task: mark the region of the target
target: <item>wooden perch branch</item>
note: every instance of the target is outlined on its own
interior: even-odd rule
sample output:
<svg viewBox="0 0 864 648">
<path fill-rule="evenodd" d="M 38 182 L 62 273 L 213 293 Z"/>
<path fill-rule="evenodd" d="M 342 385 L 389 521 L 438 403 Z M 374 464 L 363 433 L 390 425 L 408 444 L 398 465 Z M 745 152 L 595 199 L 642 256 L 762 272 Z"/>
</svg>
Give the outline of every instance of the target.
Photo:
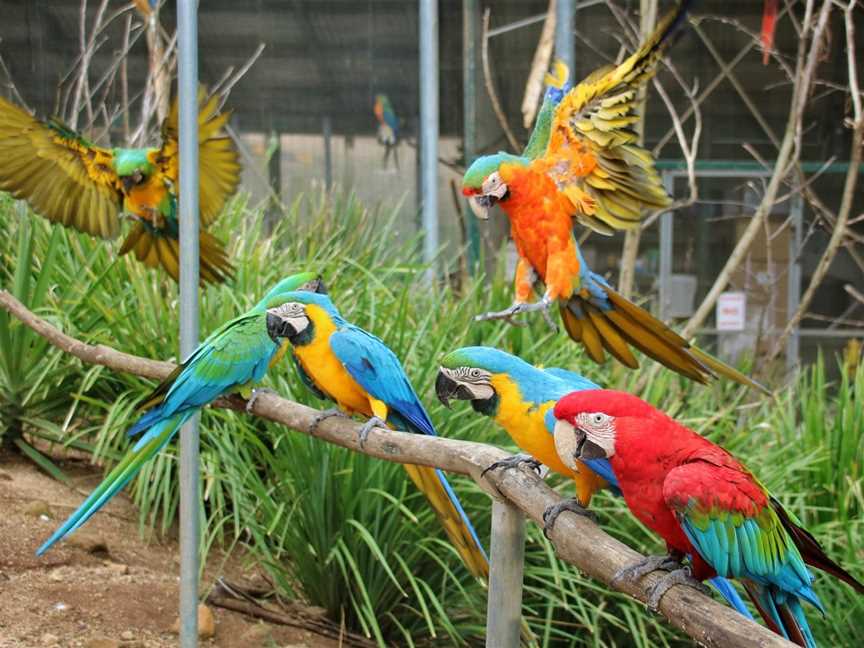
<svg viewBox="0 0 864 648">
<path fill-rule="evenodd" d="M 447 471 L 469 475 L 485 490 L 498 493 L 540 525 L 546 508 L 561 501 L 561 497 L 528 469 L 509 469 L 491 472 L 481 479 L 481 472 L 492 463 L 508 456 L 502 449 L 484 444 L 375 428 L 369 434 L 362 450 L 359 445 L 360 425 L 345 418 L 328 418 L 311 433 L 316 410 L 274 395 L 261 393 L 251 411 L 255 415 L 352 450 L 389 461 L 438 467 Z M 736 647 L 786 648 L 794 645 L 765 628 L 749 621 L 732 609 L 689 587 L 675 585 L 662 599 L 659 610 L 671 623 L 702 645 L 719 648 Z M 550 536 L 557 553 L 563 560 L 608 585 L 616 572 L 642 558 L 639 554 L 607 534 L 587 518 L 569 513 L 561 514 Z M 86 362 L 137 375 L 160 378 L 168 374 L 174 365 L 130 355 L 103 345 L 93 346 L 72 338 L 38 317 L 6 291 L 0 291 L 0 306 L 59 348 Z M 625 583 L 616 588 L 643 602 L 647 601 L 651 587 L 662 577 L 658 574 L 650 574 L 637 583 Z M 243 409 L 245 402 L 236 395 L 215 402 L 216 406 Z"/>
</svg>

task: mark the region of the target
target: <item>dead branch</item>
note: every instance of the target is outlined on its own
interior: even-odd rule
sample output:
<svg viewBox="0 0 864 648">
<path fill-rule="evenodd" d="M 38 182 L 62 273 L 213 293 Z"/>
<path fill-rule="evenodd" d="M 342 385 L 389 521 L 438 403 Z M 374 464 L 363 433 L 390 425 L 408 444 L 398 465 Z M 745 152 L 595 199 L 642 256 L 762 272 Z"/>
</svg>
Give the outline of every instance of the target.
<svg viewBox="0 0 864 648">
<path fill-rule="evenodd" d="M 817 57 L 827 27 L 831 6 L 829 1 L 822 5 L 816 25 L 812 29 L 809 52 L 805 41 L 799 45 L 796 63 L 795 83 L 786 130 L 775 163 L 773 172 L 761 202 L 726 263 L 703 301 L 683 329 L 682 334 L 685 338 L 690 338 L 703 323 L 713 308 L 720 294 L 726 287 L 732 275 L 747 254 L 752 243 L 762 227 L 762 221 L 766 219 L 774 205 L 780 186 L 794 165 L 794 154 L 799 150 L 795 145 L 814 74 Z M 810 29 L 813 12 L 814 0 L 807 0 L 804 24 L 806 29 Z"/>
<path fill-rule="evenodd" d="M 798 308 L 777 339 L 769 357 L 776 358 L 782 350 L 786 340 L 800 322 L 810 305 L 843 242 L 855 195 L 864 142 L 864 118 L 859 91 L 854 33 L 854 18 L 852 13 L 858 0 L 851 0 L 844 11 L 847 56 L 850 90 L 852 98 L 854 121 L 849 163 L 840 206 L 829 242 L 812 276 L 806 291 L 802 297 Z"/>
<path fill-rule="evenodd" d="M 556 18 L 556 0 L 550 0 L 546 16 L 540 37 L 533 59 L 526 86 L 521 108 L 523 116 L 523 125 L 525 129 L 530 129 L 538 110 L 543 90 L 544 76 L 550 65 L 554 46 Z"/>
<path fill-rule="evenodd" d="M 508 456 L 503 450 L 486 444 L 373 428 L 361 449 L 359 441 L 360 425 L 347 419 L 333 417 L 312 428 L 318 411 L 272 394 L 262 393 L 255 401 L 252 414 L 346 448 L 388 461 L 437 467 L 452 472 L 471 476 L 484 490 L 499 493 L 536 522 L 542 524 L 543 511 L 562 499 L 532 471 L 519 468 L 494 471 L 481 478 L 482 471 L 492 463 Z M 770 648 L 787 648 L 793 645 L 765 628 L 746 619 L 734 610 L 691 588 L 677 585 L 661 599 L 660 611 L 671 623 L 703 645 L 718 648 L 732 646 Z M 610 586 L 613 575 L 641 558 L 639 554 L 606 533 L 586 517 L 564 512 L 549 535 L 559 557 L 590 576 Z M 70 337 L 35 315 L 4 289 L 0 294 L 0 305 L 19 320 L 59 348 L 86 362 L 98 364 L 120 371 L 148 377 L 165 377 L 175 365 L 130 355 L 103 345 L 90 345 Z M 651 588 L 662 578 L 653 572 L 637 583 L 623 583 L 616 588 L 642 602 L 647 601 Z M 245 400 L 235 395 L 217 400 L 214 406 L 245 410 Z"/>
<path fill-rule="evenodd" d="M 521 147 L 510 127 L 500 102 L 492 75 L 488 51 L 489 35 L 488 36 L 491 13 L 491 9 L 487 8 L 484 13 L 482 26 L 481 47 L 481 55 L 484 74 L 484 83 L 494 111 L 512 149 L 516 152 L 521 151 Z"/>
</svg>

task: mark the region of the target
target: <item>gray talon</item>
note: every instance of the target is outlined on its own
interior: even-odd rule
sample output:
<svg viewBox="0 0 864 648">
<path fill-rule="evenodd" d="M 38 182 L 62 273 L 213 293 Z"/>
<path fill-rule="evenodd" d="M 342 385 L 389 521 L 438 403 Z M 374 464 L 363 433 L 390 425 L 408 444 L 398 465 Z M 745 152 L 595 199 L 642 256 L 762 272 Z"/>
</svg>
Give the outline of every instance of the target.
<svg viewBox="0 0 864 648">
<path fill-rule="evenodd" d="M 250 397 L 245 406 L 245 410 L 247 413 L 251 413 L 255 403 L 261 394 L 266 393 L 277 395 L 277 392 L 271 389 L 267 388 L 256 388 L 252 390 Z"/>
<path fill-rule="evenodd" d="M 662 598 L 670 588 L 676 585 L 686 585 L 694 588 L 705 594 L 710 594 L 709 588 L 701 582 L 693 578 L 690 568 L 685 566 L 671 571 L 667 574 L 651 589 L 648 600 L 646 604 L 649 610 L 656 613 L 659 611 L 659 606 Z"/>
<path fill-rule="evenodd" d="M 374 427 L 386 427 L 386 422 L 377 416 L 373 416 L 365 422 L 358 433 L 360 449 L 363 449 L 369 433 Z"/>
<path fill-rule="evenodd" d="M 611 581 L 612 586 L 616 586 L 623 582 L 633 582 L 637 581 L 649 573 L 659 570 L 665 570 L 672 571 L 681 569 L 681 562 L 674 557 L 669 555 L 655 555 L 644 558 L 629 566 L 622 569 L 615 573 Z"/>
<path fill-rule="evenodd" d="M 541 463 L 537 460 L 529 455 L 521 453 L 495 462 L 490 465 L 481 472 L 481 479 L 487 472 L 502 468 L 516 468 L 523 464 L 527 464 L 532 469 L 539 474 Z"/>
<path fill-rule="evenodd" d="M 571 498 L 557 503 L 557 504 L 550 506 L 544 511 L 543 518 L 544 525 L 543 530 L 544 534 L 547 538 L 560 514 L 566 511 L 572 512 L 596 522 L 596 515 L 582 506 L 577 499 Z"/>
<path fill-rule="evenodd" d="M 514 326 L 522 327 L 528 325 L 524 322 L 514 319 L 515 316 L 522 313 L 529 313 L 539 311 L 543 313 L 544 320 L 556 331 L 559 329 L 552 319 L 549 313 L 549 309 L 553 301 L 544 295 L 539 301 L 532 303 L 515 303 L 505 310 L 489 312 L 476 316 L 474 321 L 483 321 L 500 319 L 505 321 Z"/>
<path fill-rule="evenodd" d="M 321 423 L 328 418 L 339 417 L 347 418 L 347 415 L 341 410 L 335 407 L 322 411 L 314 417 L 313 421 L 310 427 L 310 433 L 314 433 Z"/>
</svg>

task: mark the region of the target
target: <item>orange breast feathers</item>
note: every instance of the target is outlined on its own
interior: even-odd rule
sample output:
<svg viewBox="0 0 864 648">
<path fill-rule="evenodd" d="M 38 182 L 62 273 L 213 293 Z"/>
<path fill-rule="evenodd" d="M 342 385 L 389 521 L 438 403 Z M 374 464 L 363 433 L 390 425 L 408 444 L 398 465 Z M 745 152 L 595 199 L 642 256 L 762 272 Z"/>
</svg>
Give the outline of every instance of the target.
<svg viewBox="0 0 864 648">
<path fill-rule="evenodd" d="M 546 286 L 547 293 L 551 299 L 567 299 L 577 285 L 580 266 L 572 231 L 574 207 L 569 198 L 559 191 L 553 180 L 545 173 L 537 171 L 533 165 L 526 167 L 517 165 L 503 164 L 500 169 L 501 178 L 508 185 L 509 197 L 499 203 L 511 221 L 511 233 L 519 255 L 529 263 Z"/>
<path fill-rule="evenodd" d="M 147 181 L 131 188 L 124 198 L 124 208 L 127 212 L 147 221 L 156 228 L 164 227 L 164 218 L 160 209 L 168 197 L 168 190 L 164 182 L 155 176 Z"/>
</svg>

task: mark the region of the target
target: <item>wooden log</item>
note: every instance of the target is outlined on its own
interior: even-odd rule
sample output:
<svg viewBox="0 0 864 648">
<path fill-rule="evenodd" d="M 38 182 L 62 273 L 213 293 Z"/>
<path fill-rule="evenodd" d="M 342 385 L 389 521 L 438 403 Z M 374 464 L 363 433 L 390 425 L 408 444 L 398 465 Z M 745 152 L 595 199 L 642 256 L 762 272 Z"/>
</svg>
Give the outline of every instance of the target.
<svg viewBox="0 0 864 648">
<path fill-rule="evenodd" d="M 262 393 L 255 401 L 252 414 L 355 451 L 389 461 L 438 467 L 447 471 L 469 475 L 485 490 L 494 489 L 537 523 L 542 524 L 543 511 L 563 499 L 533 472 L 523 467 L 491 471 L 481 478 L 482 471 L 493 462 L 510 456 L 505 451 L 491 445 L 376 428 L 371 430 L 362 449 L 359 443 L 360 425 L 348 419 L 333 417 L 325 420 L 311 433 L 317 410 L 269 393 Z M 688 586 L 675 585 L 661 599 L 659 611 L 673 625 L 702 645 L 717 648 L 741 647 L 789 648 L 795 645 L 760 625 L 750 621 L 731 608 Z M 642 558 L 640 554 L 609 535 L 587 517 L 565 512 L 558 519 L 550 535 L 558 557 L 612 588 L 611 580 L 616 572 Z M 115 370 L 153 378 L 164 378 L 175 365 L 133 356 L 103 345 L 90 345 L 70 337 L 35 315 L 4 289 L 0 294 L 0 305 L 54 345 L 86 362 L 101 365 Z M 622 583 L 615 588 L 645 603 L 652 588 L 662 577 L 654 572 L 635 583 Z M 245 401 L 235 395 L 217 400 L 213 405 L 243 410 Z"/>
</svg>

